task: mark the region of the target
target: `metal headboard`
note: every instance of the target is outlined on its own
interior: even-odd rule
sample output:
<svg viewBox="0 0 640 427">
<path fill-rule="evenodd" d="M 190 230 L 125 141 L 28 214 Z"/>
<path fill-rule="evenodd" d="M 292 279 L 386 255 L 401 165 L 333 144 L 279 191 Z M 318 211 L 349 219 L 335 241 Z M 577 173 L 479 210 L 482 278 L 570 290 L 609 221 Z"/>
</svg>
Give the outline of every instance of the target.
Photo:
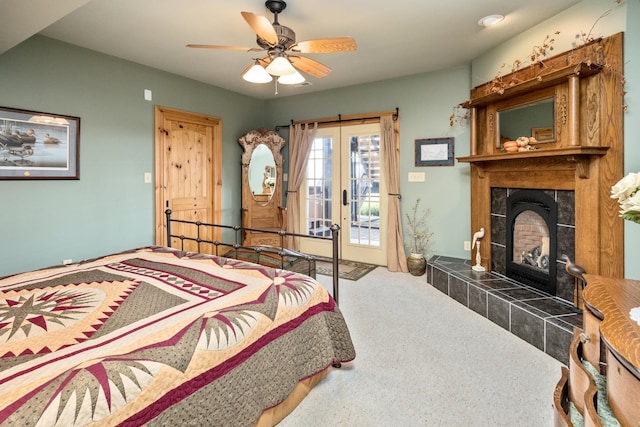
<svg viewBox="0 0 640 427">
<path fill-rule="evenodd" d="M 331 237 L 314 236 L 288 232 L 284 230 L 277 231 L 237 226 L 233 226 L 175 219 L 171 219 L 172 209 L 165 209 L 167 246 L 171 248 L 171 241 L 176 238 L 180 240 L 180 249 L 184 250 L 185 241 L 196 242 L 198 252 L 202 252 L 202 245 L 213 245 L 216 252 L 212 255 L 221 256 L 220 249 L 233 249 L 237 251 L 241 249 L 255 252 L 259 263 L 260 257 L 266 254 L 278 255 L 281 261 L 281 268 L 285 270 L 285 257 L 294 256 L 309 262 L 316 260 L 316 256 L 303 253 L 286 248 L 285 243 L 288 237 L 299 237 L 332 241 L 332 275 L 333 297 L 337 304 L 339 295 L 339 272 L 338 268 L 339 250 L 339 225 L 333 224 L 328 228 L 331 232 Z M 245 246 L 241 245 L 243 232 L 256 232 L 279 235 L 280 239 L 280 246 L 263 245 L 259 246 Z M 205 239 L 200 236 L 207 235 L 202 230 L 211 229 L 229 230 L 233 232 L 233 243 Z M 175 235 L 171 233 L 171 225 L 174 223 L 188 224 L 195 226 L 196 230 L 195 236 Z"/>
</svg>

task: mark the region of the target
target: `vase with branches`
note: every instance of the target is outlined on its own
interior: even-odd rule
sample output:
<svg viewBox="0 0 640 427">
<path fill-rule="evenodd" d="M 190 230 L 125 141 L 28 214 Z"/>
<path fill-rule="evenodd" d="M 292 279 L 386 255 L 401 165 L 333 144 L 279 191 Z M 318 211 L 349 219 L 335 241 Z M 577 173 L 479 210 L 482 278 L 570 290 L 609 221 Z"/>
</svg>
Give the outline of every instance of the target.
<svg viewBox="0 0 640 427">
<path fill-rule="evenodd" d="M 420 254 L 424 256 L 434 232 L 430 232 L 427 225 L 427 219 L 430 213 L 430 209 L 420 207 L 421 199 L 417 198 L 410 212 L 406 213 L 407 226 L 409 241 L 409 251 L 413 254 Z"/>
<path fill-rule="evenodd" d="M 434 232 L 430 232 L 427 224 L 427 220 L 430 213 L 430 209 L 421 207 L 421 199 L 417 198 L 412 208 L 406 215 L 407 235 L 409 243 L 409 250 L 410 254 L 407 260 L 409 271 L 414 275 L 420 275 L 424 274 L 426 267 L 425 253 L 428 249 L 429 244 Z"/>
</svg>

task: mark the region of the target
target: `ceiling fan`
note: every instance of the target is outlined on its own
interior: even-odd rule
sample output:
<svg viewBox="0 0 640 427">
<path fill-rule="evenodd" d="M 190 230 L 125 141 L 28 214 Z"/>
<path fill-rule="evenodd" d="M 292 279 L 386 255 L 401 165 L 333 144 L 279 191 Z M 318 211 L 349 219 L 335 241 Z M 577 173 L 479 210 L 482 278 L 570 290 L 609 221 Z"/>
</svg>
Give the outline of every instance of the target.
<svg viewBox="0 0 640 427">
<path fill-rule="evenodd" d="M 339 37 L 310 40 L 297 42 L 295 32 L 290 28 L 279 23 L 278 16 L 286 7 L 286 2 L 279 0 L 266 0 L 265 5 L 274 15 L 274 20 L 271 24 L 266 17 L 243 11 L 241 15 L 257 35 L 257 44 L 260 48 L 252 47 L 228 46 L 197 44 L 187 44 L 188 48 L 199 48 L 229 50 L 241 50 L 251 52 L 261 52 L 266 51 L 266 56 L 259 58 L 254 58 L 254 62 L 243 71 L 242 75 L 245 80 L 255 83 L 266 83 L 271 81 L 273 76 L 277 76 L 277 82 L 285 84 L 295 84 L 304 82 L 304 78 L 298 70 L 317 78 L 326 77 L 332 70 L 328 67 L 312 59 L 301 55 L 311 53 L 331 53 L 353 51 L 357 49 L 357 45 L 354 39 L 350 37 Z"/>
</svg>

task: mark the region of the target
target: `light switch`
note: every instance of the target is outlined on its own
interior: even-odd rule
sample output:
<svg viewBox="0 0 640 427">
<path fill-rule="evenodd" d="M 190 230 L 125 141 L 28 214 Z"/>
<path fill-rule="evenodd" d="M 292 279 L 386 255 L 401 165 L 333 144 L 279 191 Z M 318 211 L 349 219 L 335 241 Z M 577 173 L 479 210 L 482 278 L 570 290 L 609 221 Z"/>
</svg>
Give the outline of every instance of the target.
<svg viewBox="0 0 640 427">
<path fill-rule="evenodd" d="M 148 184 L 151 183 L 151 174 L 150 172 L 146 172 L 145 174 L 144 172 L 144 183 Z"/>
<path fill-rule="evenodd" d="M 423 172 L 409 172 L 408 175 L 408 182 L 425 182 L 425 173 Z"/>
<path fill-rule="evenodd" d="M 152 91 L 147 89 L 145 89 L 144 92 L 144 99 L 147 101 L 151 101 L 152 99 Z"/>
</svg>

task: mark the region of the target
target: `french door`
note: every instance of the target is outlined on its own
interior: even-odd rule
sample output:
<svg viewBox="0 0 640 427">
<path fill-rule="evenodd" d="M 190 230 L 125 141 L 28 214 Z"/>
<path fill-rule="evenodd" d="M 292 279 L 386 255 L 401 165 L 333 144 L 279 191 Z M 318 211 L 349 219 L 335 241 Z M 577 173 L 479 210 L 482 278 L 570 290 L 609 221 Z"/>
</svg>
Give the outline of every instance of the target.
<svg viewBox="0 0 640 427">
<path fill-rule="evenodd" d="M 340 259 L 386 265 L 386 202 L 387 192 L 382 177 L 380 143 L 380 127 L 378 123 L 319 129 L 313 143 L 307 165 L 305 178 L 299 191 L 301 203 L 301 233 L 316 236 L 331 237 L 330 224 L 337 223 L 340 227 Z M 302 238 L 300 247 L 302 251 L 322 256 L 331 256 L 331 242 Z"/>
</svg>

